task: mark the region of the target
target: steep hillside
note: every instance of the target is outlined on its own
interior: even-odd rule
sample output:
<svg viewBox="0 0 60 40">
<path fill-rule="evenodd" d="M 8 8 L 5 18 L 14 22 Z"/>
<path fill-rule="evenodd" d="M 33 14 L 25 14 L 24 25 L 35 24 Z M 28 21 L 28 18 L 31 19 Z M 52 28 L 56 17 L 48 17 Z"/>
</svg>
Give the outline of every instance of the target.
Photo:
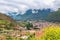
<svg viewBox="0 0 60 40">
<path fill-rule="evenodd" d="M 17 25 L 16 21 L 12 19 L 12 18 L 4 14 L 0 13 L 0 27 L 2 27 L 4 25 L 8 27 L 13 27 L 17 26 Z"/>
<path fill-rule="evenodd" d="M 52 22 L 60 22 L 60 9 L 57 11 L 53 12 L 47 16 L 46 20 Z"/>
<path fill-rule="evenodd" d="M 0 13 L 0 20 L 5 20 L 10 22 L 14 22 L 14 20 L 10 17 L 4 14 Z"/>
</svg>

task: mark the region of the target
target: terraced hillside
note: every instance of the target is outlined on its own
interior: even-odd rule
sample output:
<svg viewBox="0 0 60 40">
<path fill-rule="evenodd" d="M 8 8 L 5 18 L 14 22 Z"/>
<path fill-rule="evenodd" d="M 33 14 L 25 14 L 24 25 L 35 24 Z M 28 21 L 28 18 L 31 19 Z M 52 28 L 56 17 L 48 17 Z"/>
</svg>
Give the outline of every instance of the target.
<svg viewBox="0 0 60 40">
<path fill-rule="evenodd" d="M 17 25 L 16 21 L 11 18 L 8 16 L 4 14 L 0 13 L 0 29 L 2 29 L 2 26 L 5 30 L 7 28 L 8 29 L 16 27 Z"/>
</svg>

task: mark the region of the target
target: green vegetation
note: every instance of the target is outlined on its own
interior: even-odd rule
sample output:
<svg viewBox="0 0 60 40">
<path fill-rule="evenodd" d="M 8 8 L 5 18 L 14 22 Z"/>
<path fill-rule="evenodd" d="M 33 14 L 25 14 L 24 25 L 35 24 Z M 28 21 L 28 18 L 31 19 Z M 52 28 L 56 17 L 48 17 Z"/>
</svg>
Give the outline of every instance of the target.
<svg viewBox="0 0 60 40">
<path fill-rule="evenodd" d="M 58 26 L 50 25 L 52 26 L 47 27 L 42 30 L 43 33 L 42 36 L 40 36 L 30 35 L 30 37 L 26 40 L 60 40 L 60 26 L 56 25 Z M 42 35 L 40 34 L 38 33 L 38 35 Z"/>
<path fill-rule="evenodd" d="M 50 27 L 44 29 L 44 35 L 39 39 L 44 40 L 60 40 L 60 27 L 59 26 L 55 27 L 54 26 Z"/>
<path fill-rule="evenodd" d="M 29 31 L 32 27 L 33 29 L 33 24 L 29 22 L 19 22 L 21 23 L 17 23 L 22 27 L 26 27 Z"/>
<path fill-rule="evenodd" d="M 55 25 L 52 24 L 50 25 L 48 24 L 50 26 L 46 27 L 40 30 L 36 30 L 36 27 L 35 30 L 33 29 L 33 24 L 28 22 L 20 22 L 20 23 L 16 23 L 15 21 L 12 22 L 12 19 L 9 19 L 9 17 L 7 15 L 5 19 L 0 18 L 0 40 L 60 40 L 60 25 L 59 26 L 57 24 Z M 53 20 L 53 21 L 57 21 L 60 22 L 60 16 L 59 15 L 60 15 L 60 11 L 55 12 L 55 14 L 53 13 L 53 16 L 51 16 L 52 14 L 51 13 L 48 20 L 51 18 L 52 19 L 50 21 Z M 20 27 L 25 28 L 25 27 L 28 28 L 25 31 L 22 30 L 21 32 L 18 28 Z M 18 29 L 14 30 L 14 27 L 16 27 Z M 24 36 L 26 36 L 28 38 L 24 39 Z M 15 25 L 17 24 L 18 26 Z M 22 37 L 23 36 L 23 38 Z M 7 18 L 7 19 L 6 19 Z M 36 26 L 37 27 L 37 26 Z M 33 30 L 32 29 L 33 29 Z M 37 33 L 38 32 L 38 33 Z M 37 35 L 38 34 L 38 35 Z"/>
<path fill-rule="evenodd" d="M 26 27 L 24 26 L 28 23 L 26 22 L 19 22 L 18 24 L 23 27 Z"/>
<path fill-rule="evenodd" d="M 8 29 L 12 29 L 13 28 L 13 24 L 12 23 L 5 20 L 0 20 L 0 30 L 1 28 Z"/>
<path fill-rule="evenodd" d="M 25 25 L 28 30 L 31 30 L 29 29 L 33 28 L 33 24 L 28 22 L 26 25 Z"/>
<path fill-rule="evenodd" d="M 0 20 L 0 24 L 8 24 L 9 22 L 5 20 Z"/>
<path fill-rule="evenodd" d="M 27 40 L 37 40 L 35 36 L 35 34 L 33 34 L 29 36 Z"/>
<path fill-rule="evenodd" d="M 47 16 L 46 20 L 52 22 L 60 22 L 60 9 L 57 11 L 53 12 Z"/>
</svg>

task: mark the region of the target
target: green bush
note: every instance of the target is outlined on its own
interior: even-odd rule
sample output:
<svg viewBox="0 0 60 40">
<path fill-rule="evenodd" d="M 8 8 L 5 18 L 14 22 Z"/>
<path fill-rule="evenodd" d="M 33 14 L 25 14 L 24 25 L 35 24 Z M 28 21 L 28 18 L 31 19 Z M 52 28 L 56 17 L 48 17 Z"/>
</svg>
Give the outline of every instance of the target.
<svg viewBox="0 0 60 40">
<path fill-rule="evenodd" d="M 32 35 L 26 40 L 60 40 L 60 27 L 58 26 L 56 27 L 53 26 L 45 28 L 43 30 L 43 35 L 39 37 L 38 36 L 36 37 L 33 35 Z M 39 33 L 39 35 L 40 35 L 40 34 Z M 38 38 L 37 39 L 37 37 L 38 37 Z"/>
<path fill-rule="evenodd" d="M 31 30 L 29 29 L 33 28 L 33 24 L 28 22 L 26 25 L 25 25 L 28 30 Z"/>
<path fill-rule="evenodd" d="M 12 40 L 12 37 L 11 36 L 7 36 L 6 40 Z"/>
<path fill-rule="evenodd" d="M 33 34 L 29 36 L 27 40 L 37 40 L 37 37 L 36 39 L 35 34 Z"/>
<path fill-rule="evenodd" d="M 42 40 L 60 40 L 60 27 L 57 26 L 57 27 L 52 26 L 54 27 L 49 27 L 44 29 L 44 35 L 39 39 Z"/>
</svg>

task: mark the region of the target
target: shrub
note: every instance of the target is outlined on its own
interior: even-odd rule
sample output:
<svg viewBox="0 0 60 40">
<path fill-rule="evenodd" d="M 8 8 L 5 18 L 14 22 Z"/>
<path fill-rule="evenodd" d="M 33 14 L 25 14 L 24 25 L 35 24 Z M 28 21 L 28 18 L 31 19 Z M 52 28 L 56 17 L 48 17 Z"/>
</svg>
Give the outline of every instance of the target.
<svg viewBox="0 0 60 40">
<path fill-rule="evenodd" d="M 49 26 L 51 27 L 47 27 L 42 30 L 43 31 L 43 35 L 39 37 L 38 38 L 33 36 L 33 35 L 27 39 L 30 40 L 60 40 L 60 27 L 58 26 Z"/>
<path fill-rule="evenodd" d="M 33 24 L 28 22 L 26 25 L 25 25 L 28 30 L 31 30 L 29 29 L 33 28 Z"/>
<path fill-rule="evenodd" d="M 37 40 L 35 36 L 35 34 L 33 34 L 29 36 L 27 40 Z"/>
<path fill-rule="evenodd" d="M 43 40 L 60 40 L 60 27 L 58 26 L 54 27 L 56 26 L 50 26 L 52 27 L 48 27 L 44 29 L 43 28 L 44 34 L 43 36 L 38 39 Z"/>
<path fill-rule="evenodd" d="M 8 40 L 12 40 L 12 38 L 13 37 L 9 36 L 5 39 Z"/>
</svg>

